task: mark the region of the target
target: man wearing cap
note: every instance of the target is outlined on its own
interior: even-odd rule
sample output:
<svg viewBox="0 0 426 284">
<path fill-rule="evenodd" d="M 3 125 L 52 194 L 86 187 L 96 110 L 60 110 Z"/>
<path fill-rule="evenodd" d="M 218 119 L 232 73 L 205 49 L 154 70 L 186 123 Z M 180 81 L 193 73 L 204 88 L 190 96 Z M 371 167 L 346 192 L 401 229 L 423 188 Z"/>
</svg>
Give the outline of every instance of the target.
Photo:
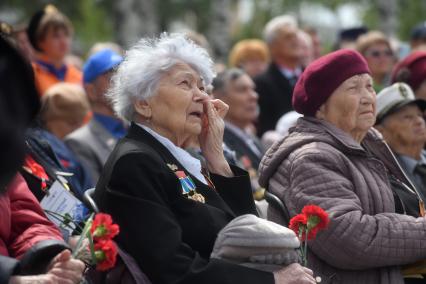
<svg viewBox="0 0 426 284">
<path fill-rule="evenodd" d="M 426 50 L 426 21 L 425 21 L 418 24 L 412 29 L 410 39 L 410 45 L 412 50 Z"/>
<path fill-rule="evenodd" d="M 425 199 L 426 195 L 426 153 L 423 149 L 426 142 L 426 126 L 423 117 L 423 112 L 426 108 L 426 101 L 420 99 L 416 99 L 412 91 L 408 85 L 404 83 L 396 83 L 391 86 L 384 89 L 377 95 L 377 116 L 376 127 L 382 134 L 385 140 L 394 152 L 400 164 L 407 175 Z"/>
<path fill-rule="evenodd" d="M 115 117 L 114 113 L 105 96 L 110 83 L 114 68 L 118 66 L 123 59 L 120 55 L 109 49 L 105 49 L 94 54 L 87 61 L 83 69 L 83 75 L 84 85 L 93 113 L 93 117 L 88 124 L 70 134 L 65 138 L 65 142 L 85 166 L 90 170 L 93 180 L 97 181 L 103 166 L 106 160 L 116 143 L 118 139 L 125 135 L 126 130 L 122 121 Z"/>
</svg>

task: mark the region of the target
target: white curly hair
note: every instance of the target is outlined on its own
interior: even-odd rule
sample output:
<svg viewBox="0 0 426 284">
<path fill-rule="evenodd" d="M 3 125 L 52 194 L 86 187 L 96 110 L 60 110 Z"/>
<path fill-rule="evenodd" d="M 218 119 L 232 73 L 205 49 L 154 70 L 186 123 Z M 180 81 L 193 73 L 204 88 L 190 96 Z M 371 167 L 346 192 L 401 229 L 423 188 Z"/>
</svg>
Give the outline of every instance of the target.
<svg viewBox="0 0 426 284">
<path fill-rule="evenodd" d="M 111 86 L 106 95 L 111 102 L 114 110 L 119 117 L 128 121 L 132 121 L 135 115 L 134 102 L 148 98 L 156 94 L 158 84 L 164 73 L 169 70 L 178 63 L 185 63 L 191 66 L 195 71 L 199 73 L 205 86 L 210 84 L 215 75 L 213 67 L 213 62 L 207 51 L 186 38 L 183 34 L 171 34 L 163 33 L 157 38 L 143 38 L 126 52 L 124 60 L 119 66 L 112 78 Z"/>
</svg>

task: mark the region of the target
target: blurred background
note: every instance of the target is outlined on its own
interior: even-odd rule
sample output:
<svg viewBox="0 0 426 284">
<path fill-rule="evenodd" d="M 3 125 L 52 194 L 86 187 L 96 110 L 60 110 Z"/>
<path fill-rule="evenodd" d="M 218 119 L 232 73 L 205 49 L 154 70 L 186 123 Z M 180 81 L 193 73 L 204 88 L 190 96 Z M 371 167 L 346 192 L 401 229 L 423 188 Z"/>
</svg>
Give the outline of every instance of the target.
<svg viewBox="0 0 426 284">
<path fill-rule="evenodd" d="M 296 17 L 301 27 L 315 27 L 322 41 L 325 53 L 331 50 L 340 29 L 363 26 L 383 31 L 387 36 L 404 41 L 409 40 L 411 28 L 426 18 L 426 1 L 422 0 L 407 1 L 403 0 L 311 0 L 307 1 L 291 0 L 126 0 L 115 1 L 111 0 L 76 0 L 70 1 L 58 0 L 54 1 L 38 0 L 1 0 L 0 5 L 0 19 L 13 25 L 26 24 L 34 12 L 41 9 L 48 4 L 53 4 L 71 19 L 75 30 L 72 52 L 85 58 L 89 49 L 97 41 L 114 41 L 126 48 L 142 36 L 155 34 L 166 30 L 170 32 L 192 30 L 205 35 L 210 45 L 211 52 L 217 61 L 225 62 L 229 50 L 236 41 L 246 38 L 259 38 L 266 22 L 275 16 L 287 13 Z"/>
</svg>

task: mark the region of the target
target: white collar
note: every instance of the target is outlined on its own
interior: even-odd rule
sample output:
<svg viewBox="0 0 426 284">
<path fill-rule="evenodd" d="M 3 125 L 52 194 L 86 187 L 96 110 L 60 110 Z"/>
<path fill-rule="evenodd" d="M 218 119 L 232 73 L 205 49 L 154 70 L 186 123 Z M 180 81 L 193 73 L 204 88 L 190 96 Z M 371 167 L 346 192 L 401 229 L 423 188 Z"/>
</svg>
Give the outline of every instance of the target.
<svg viewBox="0 0 426 284">
<path fill-rule="evenodd" d="M 298 67 L 294 69 L 290 69 L 285 67 L 281 67 L 281 66 L 279 67 L 281 72 L 287 79 L 291 79 L 292 77 L 296 77 L 296 78 L 300 76 L 302 72 L 302 69 L 299 67 Z"/>
<path fill-rule="evenodd" d="M 208 185 L 207 181 L 201 172 L 201 162 L 197 159 L 192 156 L 187 152 L 183 149 L 177 146 L 167 138 L 159 134 L 150 128 L 141 124 L 135 123 L 140 127 L 147 131 L 149 133 L 170 151 L 170 152 L 182 165 L 187 171 L 201 182 Z"/>
</svg>

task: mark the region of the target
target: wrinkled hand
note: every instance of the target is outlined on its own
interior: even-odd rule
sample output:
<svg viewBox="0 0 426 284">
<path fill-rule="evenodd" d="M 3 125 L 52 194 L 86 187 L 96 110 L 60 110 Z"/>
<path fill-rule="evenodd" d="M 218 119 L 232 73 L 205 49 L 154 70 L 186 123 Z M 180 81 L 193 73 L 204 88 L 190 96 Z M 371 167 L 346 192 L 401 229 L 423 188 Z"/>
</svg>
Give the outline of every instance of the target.
<svg viewBox="0 0 426 284">
<path fill-rule="evenodd" d="M 59 282 L 57 278 L 53 275 L 49 274 L 41 274 L 43 275 L 25 276 L 14 276 L 10 278 L 9 284 L 35 284 L 33 283 L 42 284 L 59 284 Z"/>
<path fill-rule="evenodd" d="M 85 267 L 84 263 L 77 259 L 73 259 L 69 250 L 65 250 L 57 255 L 51 262 L 49 270 L 47 274 L 54 275 L 60 281 L 57 283 L 71 283 L 69 284 L 78 283 L 81 281 L 82 277 Z"/>
<path fill-rule="evenodd" d="M 202 130 L 199 136 L 199 141 L 202 152 L 207 161 L 209 171 L 218 174 L 225 176 L 233 176 L 232 172 L 223 154 L 223 144 L 224 122 L 223 120 L 229 108 L 223 101 L 216 99 L 214 100 L 206 100 L 204 103 L 204 112 L 202 120 Z"/>
<path fill-rule="evenodd" d="M 313 277 L 313 271 L 296 263 L 294 263 L 289 265 L 282 269 L 275 272 L 274 273 L 275 284 L 315 284 L 317 283 Z"/>
<path fill-rule="evenodd" d="M 15 276 L 10 278 L 9 284 L 29 284 L 33 283 L 42 284 L 76 284 L 80 283 L 85 267 L 84 263 L 79 260 L 73 259 L 69 250 L 65 250 L 57 255 L 51 262 L 49 268 L 48 272 L 45 274 L 30 276 Z"/>
</svg>

